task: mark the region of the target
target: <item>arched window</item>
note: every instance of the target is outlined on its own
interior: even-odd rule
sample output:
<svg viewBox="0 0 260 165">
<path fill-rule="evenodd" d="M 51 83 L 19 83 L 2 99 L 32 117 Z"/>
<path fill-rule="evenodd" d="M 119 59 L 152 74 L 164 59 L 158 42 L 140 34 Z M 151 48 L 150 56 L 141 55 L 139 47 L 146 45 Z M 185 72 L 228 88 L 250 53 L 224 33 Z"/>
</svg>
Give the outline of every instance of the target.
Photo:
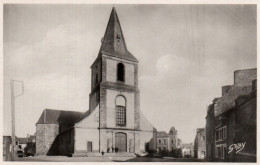
<svg viewBox="0 0 260 165">
<path fill-rule="evenodd" d="M 126 126 L 126 101 L 124 97 L 122 96 L 117 96 L 116 99 L 116 125 L 119 126 L 123 127 Z"/>
<path fill-rule="evenodd" d="M 125 80 L 125 72 L 124 65 L 121 63 L 120 62 L 117 66 L 117 80 L 120 81 L 124 82 Z"/>
</svg>

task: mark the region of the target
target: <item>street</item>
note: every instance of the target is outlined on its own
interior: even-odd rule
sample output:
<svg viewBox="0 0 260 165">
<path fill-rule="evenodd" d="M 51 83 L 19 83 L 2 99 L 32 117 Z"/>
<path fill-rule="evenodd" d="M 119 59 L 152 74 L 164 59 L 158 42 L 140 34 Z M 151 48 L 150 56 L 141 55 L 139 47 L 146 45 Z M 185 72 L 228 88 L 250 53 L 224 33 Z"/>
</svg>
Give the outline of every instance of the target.
<svg viewBox="0 0 260 165">
<path fill-rule="evenodd" d="M 32 157 L 29 157 L 17 158 L 16 161 L 20 161 L 45 162 L 205 162 L 205 161 L 201 159 L 191 158 L 178 158 L 166 157 L 160 158 L 140 157 L 75 157 L 57 156 L 36 156 Z"/>
</svg>

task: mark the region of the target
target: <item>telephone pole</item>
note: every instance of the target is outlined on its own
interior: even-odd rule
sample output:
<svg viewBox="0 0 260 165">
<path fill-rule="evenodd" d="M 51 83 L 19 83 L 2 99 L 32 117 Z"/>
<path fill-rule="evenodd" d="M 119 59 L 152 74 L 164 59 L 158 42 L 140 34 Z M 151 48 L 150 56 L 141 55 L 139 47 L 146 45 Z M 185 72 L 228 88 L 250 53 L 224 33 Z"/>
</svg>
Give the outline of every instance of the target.
<svg viewBox="0 0 260 165">
<path fill-rule="evenodd" d="M 24 91 L 23 81 L 14 80 L 10 80 L 11 94 L 11 109 L 12 119 L 11 117 L 12 125 L 12 144 L 11 157 L 12 159 L 10 160 L 14 161 L 15 157 L 15 147 L 16 143 L 15 134 L 15 97 L 17 97 L 23 95 Z M 17 95 L 15 95 L 14 90 L 14 82 L 17 82 L 22 84 L 22 93 Z"/>
</svg>

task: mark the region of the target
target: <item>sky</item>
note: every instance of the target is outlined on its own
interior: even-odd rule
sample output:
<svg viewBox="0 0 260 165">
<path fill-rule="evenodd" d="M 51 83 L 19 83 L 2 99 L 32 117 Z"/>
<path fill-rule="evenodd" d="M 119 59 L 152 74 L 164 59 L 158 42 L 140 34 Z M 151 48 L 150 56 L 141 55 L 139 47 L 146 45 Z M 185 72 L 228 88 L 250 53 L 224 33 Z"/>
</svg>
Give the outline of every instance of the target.
<svg viewBox="0 0 260 165">
<path fill-rule="evenodd" d="M 256 59 L 256 5 L 250 5 L 122 5 L 116 4 L 116 8 L 128 50 L 139 60 L 139 82 L 141 111 L 155 128 L 159 131 L 169 131 L 172 126 L 178 130 L 178 137 L 185 143 L 194 142 L 196 129 L 205 127 L 207 107 L 215 97 L 221 97 L 221 86 L 233 84 L 233 72 L 237 70 L 255 68 L 257 64 Z M 11 135 L 11 108 L 10 79 L 20 80 L 24 81 L 24 94 L 15 100 L 16 116 L 16 135 L 22 137 L 36 132 L 36 123 L 45 108 L 86 112 L 88 108 L 91 72 L 90 67 L 97 56 L 113 5 L 89 4 L 68 5 L 54 4 L 49 5 L 37 4 L 4 4 L 4 20 L 3 25 L 4 29 L 3 80 L 4 86 L 3 135 Z M 15 83 L 15 94 L 20 94 L 21 84 Z"/>
</svg>

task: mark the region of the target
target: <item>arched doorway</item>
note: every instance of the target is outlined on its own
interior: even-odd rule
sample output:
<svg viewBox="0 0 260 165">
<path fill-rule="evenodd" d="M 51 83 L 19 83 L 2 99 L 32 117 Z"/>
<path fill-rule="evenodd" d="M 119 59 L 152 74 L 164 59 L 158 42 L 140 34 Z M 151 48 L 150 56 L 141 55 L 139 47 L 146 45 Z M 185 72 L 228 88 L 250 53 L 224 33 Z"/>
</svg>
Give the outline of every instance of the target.
<svg viewBox="0 0 260 165">
<path fill-rule="evenodd" d="M 125 133 L 119 132 L 120 133 L 116 133 L 115 136 L 115 151 L 120 152 L 127 152 L 127 135 Z"/>
</svg>

